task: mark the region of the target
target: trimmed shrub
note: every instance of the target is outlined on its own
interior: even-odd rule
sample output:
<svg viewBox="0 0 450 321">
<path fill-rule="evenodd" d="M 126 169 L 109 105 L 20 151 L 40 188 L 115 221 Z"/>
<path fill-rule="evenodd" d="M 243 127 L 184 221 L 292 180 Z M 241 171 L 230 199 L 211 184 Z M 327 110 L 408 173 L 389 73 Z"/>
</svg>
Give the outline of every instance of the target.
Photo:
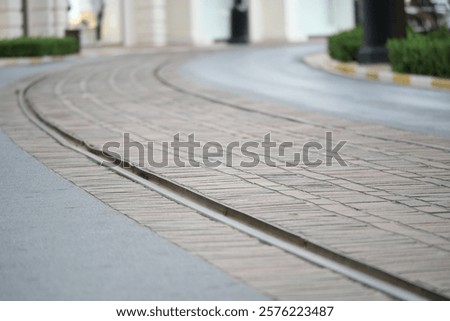
<svg viewBox="0 0 450 321">
<path fill-rule="evenodd" d="M 72 37 L 60 38 L 34 38 L 20 37 L 22 38 L 0 40 L 0 57 L 28 57 L 51 56 L 72 54 L 78 52 L 78 44 L 76 39 Z"/>
<path fill-rule="evenodd" d="M 351 30 L 339 33 L 328 38 L 328 51 L 330 56 L 335 59 L 344 62 L 353 61 L 357 60 L 357 56 L 359 50 L 363 44 L 363 31 L 362 27 L 357 27 Z"/>
<path fill-rule="evenodd" d="M 450 33 L 444 28 L 426 35 L 409 33 L 407 39 L 390 39 L 387 44 L 389 51 L 389 57 L 393 70 L 397 72 L 419 74 L 450 78 Z"/>
</svg>

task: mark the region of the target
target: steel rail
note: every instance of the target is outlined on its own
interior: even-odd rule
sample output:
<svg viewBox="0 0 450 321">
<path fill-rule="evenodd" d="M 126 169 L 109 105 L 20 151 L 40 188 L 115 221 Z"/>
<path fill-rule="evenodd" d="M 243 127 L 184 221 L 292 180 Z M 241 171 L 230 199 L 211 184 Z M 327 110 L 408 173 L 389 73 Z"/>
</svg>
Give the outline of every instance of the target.
<svg viewBox="0 0 450 321">
<path fill-rule="evenodd" d="M 116 159 L 84 141 L 67 133 L 63 129 L 56 127 L 35 111 L 26 96 L 28 90 L 48 76 L 43 76 L 35 80 L 16 91 L 20 108 L 27 118 L 61 145 L 85 156 L 100 165 L 107 167 L 118 174 L 150 189 L 175 202 L 188 207 L 207 217 L 228 225 L 258 239 L 262 242 L 272 245 L 318 266 L 331 270 L 388 295 L 395 299 L 404 300 L 448 300 L 450 299 L 432 290 L 416 284 L 388 272 L 350 258 L 329 248 L 310 241 L 300 235 L 292 233 L 280 227 L 271 224 L 207 197 L 148 170 L 137 166 L 123 159 Z"/>
</svg>

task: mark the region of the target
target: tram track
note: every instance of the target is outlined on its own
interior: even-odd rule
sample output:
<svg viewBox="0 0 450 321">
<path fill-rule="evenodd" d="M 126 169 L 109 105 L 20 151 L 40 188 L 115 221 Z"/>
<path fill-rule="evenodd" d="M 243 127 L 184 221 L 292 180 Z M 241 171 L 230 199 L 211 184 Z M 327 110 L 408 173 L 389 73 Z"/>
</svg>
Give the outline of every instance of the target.
<svg viewBox="0 0 450 321">
<path fill-rule="evenodd" d="M 118 174 L 144 186 L 158 193 L 167 198 L 192 209 L 205 216 L 233 227 L 266 243 L 277 247 L 317 265 L 344 275 L 348 278 L 380 291 L 396 299 L 405 300 L 448 300 L 448 298 L 431 290 L 403 279 L 397 276 L 345 256 L 319 244 L 314 243 L 299 235 L 290 232 L 278 226 L 273 225 L 209 198 L 150 171 L 136 166 L 121 159 L 114 159 L 115 166 L 111 165 L 111 155 L 106 158 L 101 150 L 71 135 L 51 124 L 34 110 L 27 98 L 27 91 L 46 77 L 46 76 L 34 80 L 17 92 L 19 106 L 28 119 L 45 132 L 60 144 L 87 157 L 98 164 L 108 167 Z"/>
</svg>

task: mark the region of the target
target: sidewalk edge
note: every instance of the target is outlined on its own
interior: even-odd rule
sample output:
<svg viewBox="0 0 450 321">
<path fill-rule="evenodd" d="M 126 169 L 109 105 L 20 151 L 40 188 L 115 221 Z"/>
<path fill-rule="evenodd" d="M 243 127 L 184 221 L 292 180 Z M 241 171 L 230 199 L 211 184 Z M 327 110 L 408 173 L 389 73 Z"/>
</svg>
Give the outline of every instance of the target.
<svg viewBox="0 0 450 321">
<path fill-rule="evenodd" d="M 38 64 L 45 63 L 57 62 L 75 59 L 83 56 L 80 54 L 71 54 L 73 55 L 57 56 L 50 56 L 34 57 L 2 58 L 0 60 L 0 67 L 4 67 L 22 65 Z"/>
<path fill-rule="evenodd" d="M 321 69 L 333 73 L 362 79 L 378 81 L 389 83 L 393 83 L 401 85 L 432 89 L 450 90 L 450 79 L 429 76 L 410 74 L 405 74 L 388 71 L 377 70 L 370 67 L 362 66 L 355 63 L 348 63 L 340 62 L 329 57 L 329 54 L 324 53 L 310 55 L 304 58 L 304 62 L 311 67 Z"/>
</svg>

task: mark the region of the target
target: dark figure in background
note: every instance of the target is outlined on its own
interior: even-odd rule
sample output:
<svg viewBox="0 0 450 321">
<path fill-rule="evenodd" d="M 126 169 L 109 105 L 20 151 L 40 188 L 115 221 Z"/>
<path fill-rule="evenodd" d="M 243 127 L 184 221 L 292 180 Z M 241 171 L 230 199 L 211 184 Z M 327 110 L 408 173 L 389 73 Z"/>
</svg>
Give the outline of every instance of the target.
<svg viewBox="0 0 450 321">
<path fill-rule="evenodd" d="M 229 40 L 230 43 L 248 43 L 248 9 L 246 0 L 234 0 L 234 4 L 231 13 L 231 37 Z"/>
<path fill-rule="evenodd" d="M 98 10 L 97 14 L 97 18 L 96 35 L 96 40 L 99 41 L 101 40 L 102 33 L 102 29 L 101 29 L 104 11 L 105 6 L 104 1 L 101 1 L 99 10 Z"/>
</svg>

